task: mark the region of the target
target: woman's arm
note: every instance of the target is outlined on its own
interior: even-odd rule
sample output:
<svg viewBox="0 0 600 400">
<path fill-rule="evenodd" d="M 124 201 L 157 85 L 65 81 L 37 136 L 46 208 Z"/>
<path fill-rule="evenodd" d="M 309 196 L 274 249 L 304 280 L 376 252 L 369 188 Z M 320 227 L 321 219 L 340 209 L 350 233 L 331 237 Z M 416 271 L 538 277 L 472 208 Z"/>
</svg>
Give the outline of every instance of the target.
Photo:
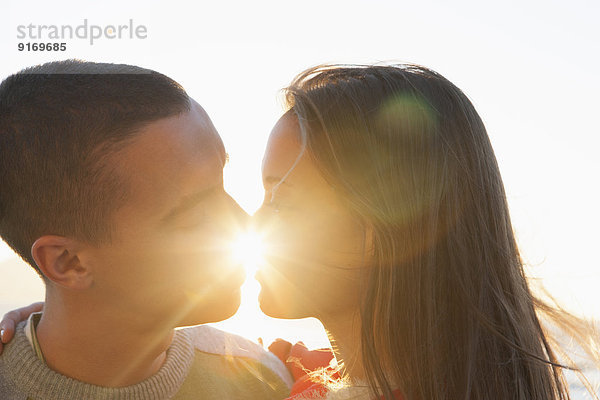
<svg viewBox="0 0 600 400">
<path fill-rule="evenodd" d="M 44 303 L 42 302 L 37 302 L 27 306 L 11 311 L 5 314 L 0 322 L 0 354 L 2 353 L 3 345 L 9 342 L 13 338 L 16 325 L 20 322 L 27 319 L 32 313 L 42 311 Z"/>
</svg>

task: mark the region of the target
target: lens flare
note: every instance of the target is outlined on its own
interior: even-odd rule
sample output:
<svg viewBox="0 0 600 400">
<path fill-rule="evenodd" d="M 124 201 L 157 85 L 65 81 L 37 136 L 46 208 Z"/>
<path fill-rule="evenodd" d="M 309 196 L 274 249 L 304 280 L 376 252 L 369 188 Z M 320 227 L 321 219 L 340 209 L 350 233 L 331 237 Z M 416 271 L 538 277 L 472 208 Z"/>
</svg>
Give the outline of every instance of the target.
<svg viewBox="0 0 600 400">
<path fill-rule="evenodd" d="M 259 265 L 264 261 L 263 256 L 265 248 L 261 235 L 258 232 L 250 231 L 241 232 L 237 237 L 232 246 L 232 254 L 236 262 L 243 263 L 246 269 L 248 278 L 254 276 Z"/>
</svg>

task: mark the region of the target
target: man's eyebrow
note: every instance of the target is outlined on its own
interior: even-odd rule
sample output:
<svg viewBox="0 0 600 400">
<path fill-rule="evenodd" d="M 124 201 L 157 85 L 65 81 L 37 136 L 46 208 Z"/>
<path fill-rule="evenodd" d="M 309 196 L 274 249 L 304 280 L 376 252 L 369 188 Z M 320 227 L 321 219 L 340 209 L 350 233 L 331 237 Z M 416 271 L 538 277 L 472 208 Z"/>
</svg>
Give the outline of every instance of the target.
<svg viewBox="0 0 600 400">
<path fill-rule="evenodd" d="M 175 218 L 177 216 L 193 208 L 205 199 L 216 193 L 217 191 L 221 189 L 221 186 L 213 186 L 182 198 L 177 206 L 173 208 L 160 220 L 161 224 L 164 224 Z"/>
</svg>

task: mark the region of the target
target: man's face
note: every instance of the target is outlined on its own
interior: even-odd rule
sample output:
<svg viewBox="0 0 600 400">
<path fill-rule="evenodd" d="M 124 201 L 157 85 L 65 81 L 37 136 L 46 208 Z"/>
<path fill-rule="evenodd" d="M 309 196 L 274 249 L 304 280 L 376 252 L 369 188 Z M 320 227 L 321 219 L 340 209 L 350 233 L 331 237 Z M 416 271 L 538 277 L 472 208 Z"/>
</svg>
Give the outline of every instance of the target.
<svg viewBox="0 0 600 400">
<path fill-rule="evenodd" d="M 113 214 L 114 235 L 111 245 L 91 246 L 79 257 L 93 270 L 94 282 L 91 290 L 96 302 L 129 318 L 153 319 L 172 327 L 218 321 L 233 315 L 239 306 L 240 296 L 239 288 L 245 277 L 243 268 L 230 258 L 230 241 L 243 225 L 246 215 L 225 191 L 223 185 L 223 168 L 226 161 L 226 153 L 220 138 L 206 113 L 197 103 L 192 102 L 191 110 L 181 115 L 167 118 L 149 124 L 112 157 L 113 168 L 127 187 L 129 194 L 125 204 Z"/>
</svg>

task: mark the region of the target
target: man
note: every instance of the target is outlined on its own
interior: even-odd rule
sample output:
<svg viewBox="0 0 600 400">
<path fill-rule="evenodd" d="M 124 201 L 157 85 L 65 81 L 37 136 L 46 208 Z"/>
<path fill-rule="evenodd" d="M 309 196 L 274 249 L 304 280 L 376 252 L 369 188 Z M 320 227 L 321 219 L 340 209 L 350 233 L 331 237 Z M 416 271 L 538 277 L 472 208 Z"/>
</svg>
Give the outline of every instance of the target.
<svg viewBox="0 0 600 400">
<path fill-rule="evenodd" d="M 63 60 L 29 68 L 7 78 L 0 86 L 0 236 L 38 272 L 46 284 L 45 309 L 17 327 L 14 338 L 0 356 L 0 398 L 5 399 L 273 399 L 286 397 L 291 381 L 282 363 L 249 341 L 208 327 L 174 328 L 222 320 L 234 314 L 239 305 L 243 270 L 228 258 L 228 242 L 247 216 L 224 190 L 222 170 L 227 158 L 222 141 L 204 110 L 174 81 L 160 73 L 132 66 Z"/>
</svg>

